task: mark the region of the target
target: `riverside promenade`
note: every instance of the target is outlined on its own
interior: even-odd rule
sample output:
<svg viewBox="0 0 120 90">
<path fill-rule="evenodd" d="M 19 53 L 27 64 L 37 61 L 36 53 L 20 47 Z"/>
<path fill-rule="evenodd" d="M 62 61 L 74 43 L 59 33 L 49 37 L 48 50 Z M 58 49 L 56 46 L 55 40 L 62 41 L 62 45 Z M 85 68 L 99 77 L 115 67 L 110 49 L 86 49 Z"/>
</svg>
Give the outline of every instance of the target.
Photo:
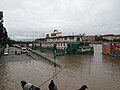
<svg viewBox="0 0 120 90">
<path fill-rule="evenodd" d="M 54 60 L 54 57 L 45 53 L 40 52 L 35 50 L 33 50 L 29 48 L 28 49 L 29 51 L 35 54 L 48 61 L 52 63 L 56 66 L 61 67 L 59 68 L 63 68 L 62 65 L 59 64 L 55 61 L 58 59 L 55 58 Z M 31 55 L 31 57 L 35 59 L 35 57 Z"/>
</svg>

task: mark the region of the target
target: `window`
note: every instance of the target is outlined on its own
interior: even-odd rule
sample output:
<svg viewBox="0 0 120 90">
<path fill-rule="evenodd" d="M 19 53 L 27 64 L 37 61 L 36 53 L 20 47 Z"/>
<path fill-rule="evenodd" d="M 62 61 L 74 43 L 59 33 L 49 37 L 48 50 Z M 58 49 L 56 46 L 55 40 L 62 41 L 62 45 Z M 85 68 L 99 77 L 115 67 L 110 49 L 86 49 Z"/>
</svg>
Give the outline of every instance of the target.
<svg viewBox="0 0 120 90">
<path fill-rule="evenodd" d="M 70 37 L 70 40 L 74 40 L 74 37 Z"/>
<path fill-rule="evenodd" d="M 66 40 L 67 40 L 67 37 L 63 38 Z"/>
<path fill-rule="evenodd" d="M 80 41 L 80 38 L 78 36 L 77 41 Z"/>
</svg>

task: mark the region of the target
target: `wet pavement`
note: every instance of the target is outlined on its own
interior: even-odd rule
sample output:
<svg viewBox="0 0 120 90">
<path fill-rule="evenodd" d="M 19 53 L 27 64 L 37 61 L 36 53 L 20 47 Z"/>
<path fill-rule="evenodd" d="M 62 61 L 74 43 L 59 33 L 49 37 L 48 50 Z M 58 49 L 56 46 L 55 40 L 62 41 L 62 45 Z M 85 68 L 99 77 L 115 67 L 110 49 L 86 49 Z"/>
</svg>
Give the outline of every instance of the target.
<svg viewBox="0 0 120 90">
<path fill-rule="evenodd" d="M 53 64 L 43 59 L 36 55 L 32 55 L 36 58 L 36 60 L 31 57 L 26 55 L 27 54 L 17 55 L 11 54 L 7 56 L 2 56 L 0 59 L 0 90 L 22 90 L 20 83 L 21 80 L 25 80 L 35 85 L 40 86 L 42 87 L 39 87 L 43 90 L 48 90 L 48 83 L 49 85 L 50 81 L 48 81 L 51 77 L 57 73 L 58 75 L 53 78 L 52 78 L 55 82 L 56 83 L 59 90 L 77 90 L 84 84 L 86 84 L 88 86 L 88 90 L 120 90 L 120 60 L 115 59 L 108 56 L 102 55 L 101 46 L 102 45 L 94 45 L 95 49 L 95 53 L 90 55 L 85 55 L 73 54 L 62 56 L 57 57 L 56 62 L 65 67 L 62 71 L 63 72 L 58 73 L 58 72 L 62 69 L 58 67 L 55 68 Z M 16 50 L 16 48 L 11 47 L 10 50 L 12 54 L 12 51 Z M 44 84 L 42 83 L 47 82 Z"/>
<path fill-rule="evenodd" d="M 27 81 L 37 86 L 41 85 L 42 83 L 48 79 L 56 72 L 54 72 L 55 68 L 54 70 L 54 65 L 53 65 L 50 63 L 46 61 L 43 61 L 40 57 L 39 59 L 36 55 L 36 59 L 38 60 L 35 60 L 29 56 L 28 56 L 25 54 L 17 55 L 13 54 L 13 50 L 14 51 L 17 49 L 12 47 L 11 49 L 10 47 L 10 55 L 4 56 L 1 57 L 0 62 L 0 90 L 22 90 L 21 86 L 20 85 L 20 81 L 23 80 Z"/>
</svg>

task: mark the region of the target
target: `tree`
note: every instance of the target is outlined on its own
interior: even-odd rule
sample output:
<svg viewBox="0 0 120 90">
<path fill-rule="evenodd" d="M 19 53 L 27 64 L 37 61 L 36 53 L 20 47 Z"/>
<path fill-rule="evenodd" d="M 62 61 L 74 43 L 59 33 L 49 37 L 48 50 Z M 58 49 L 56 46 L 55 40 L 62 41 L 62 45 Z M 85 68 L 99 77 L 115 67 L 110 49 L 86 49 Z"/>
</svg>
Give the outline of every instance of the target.
<svg viewBox="0 0 120 90">
<path fill-rule="evenodd" d="M 0 11 L 0 44 L 5 45 L 7 42 L 8 37 L 6 29 L 3 25 L 3 13 L 4 12 Z"/>
</svg>

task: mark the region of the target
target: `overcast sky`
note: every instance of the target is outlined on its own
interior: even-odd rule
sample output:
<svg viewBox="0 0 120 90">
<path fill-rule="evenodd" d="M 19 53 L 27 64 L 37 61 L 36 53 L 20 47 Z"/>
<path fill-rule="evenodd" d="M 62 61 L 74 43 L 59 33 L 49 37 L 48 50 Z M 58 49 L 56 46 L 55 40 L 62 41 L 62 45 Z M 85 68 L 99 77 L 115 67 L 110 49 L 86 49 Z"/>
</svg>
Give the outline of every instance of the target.
<svg viewBox="0 0 120 90">
<path fill-rule="evenodd" d="M 57 29 L 57 30 L 62 32 L 64 35 L 68 35 L 74 33 L 74 34 L 85 33 L 86 35 L 105 34 L 111 33 L 116 34 L 120 34 L 120 0 L 0 0 L 0 11 L 2 10 L 4 13 L 4 25 L 6 28 L 10 37 L 13 39 L 22 39 L 29 38 L 27 39 L 35 38 L 33 39 L 45 36 L 46 33 L 50 33 L 54 31 L 53 30 Z"/>
</svg>

